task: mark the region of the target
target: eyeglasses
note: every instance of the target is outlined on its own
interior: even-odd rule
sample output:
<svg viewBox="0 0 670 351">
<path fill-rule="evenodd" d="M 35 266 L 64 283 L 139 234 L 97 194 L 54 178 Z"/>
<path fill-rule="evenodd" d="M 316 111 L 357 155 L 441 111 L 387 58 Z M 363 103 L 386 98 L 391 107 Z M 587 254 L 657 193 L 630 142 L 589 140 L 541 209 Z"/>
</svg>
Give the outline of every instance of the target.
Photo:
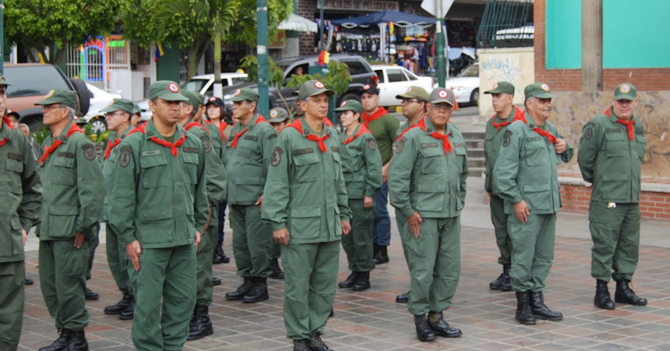
<svg viewBox="0 0 670 351">
<path fill-rule="evenodd" d="M 441 110 L 452 110 L 453 107 L 452 106 L 445 103 L 441 103 L 439 104 L 434 104 L 432 105 L 434 109 Z"/>
<path fill-rule="evenodd" d="M 43 112 L 46 112 L 56 108 L 63 108 L 63 106 L 59 104 L 53 104 L 55 105 L 51 105 L 43 106 Z"/>
<path fill-rule="evenodd" d="M 405 104 L 414 103 L 418 103 L 420 102 L 416 99 L 402 99 L 402 103 L 404 104 L 407 103 Z"/>
</svg>

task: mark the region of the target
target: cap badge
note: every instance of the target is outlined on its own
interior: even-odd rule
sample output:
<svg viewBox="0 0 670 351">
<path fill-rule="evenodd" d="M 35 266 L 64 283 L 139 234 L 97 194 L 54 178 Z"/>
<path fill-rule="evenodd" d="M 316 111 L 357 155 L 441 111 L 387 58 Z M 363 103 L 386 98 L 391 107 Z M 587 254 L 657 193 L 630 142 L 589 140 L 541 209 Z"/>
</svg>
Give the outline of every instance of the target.
<svg viewBox="0 0 670 351">
<path fill-rule="evenodd" d="M 363 86 L 364 90 L 367 90 L 371 88 L 372 87 L 368 84 L 367 84 Z"/>
<path fill-rule="evenodd" d="M 242 92 L 240 91 L 242 90 L 238 89 L 234 91 L 233 96 L 236 96 L 240 94 Z"/>
<path fill-rule="evenodd" d="M 112 99 L 107 106 L 108 107 L 113 105 L 115 101 L 116 100 Z"/>
<path fill-rule="evenodd" d="M 56 90 L 51 89 L 53 90 L 51 90 L 46 94 L 45 98 L 48 98 L 54 95 L 55 91 Z"/>
<path fill-rule="evenodd" d="M 498 87 L 498 83 L 494 83 L 492 89 L 497 89 Z"/>
<path fill-rule="evenodd" d="M 549 91 L 550 90 L 548 85 L 546 84 L 542 84 L 541 87 L 541 89 L 545 91 Z"/>
<path fill-rule="evenodd" d="M 622 85 L 619 90 L 620 90 L 621 93 L 626 93 L 630 92 L 631 89 L 630 86 L 626 85 Z"/>
<path fill-rule="evenodd" d="M 343 107 L 347 105 L 347 101 L 345 100 L 344 102 L 343 100 L 340 106 L 341 107 Z"/>
<path fill-rule="evenodd" d="M 168 90 L 173 93 L 177 93 L 179 92 L 179 88 L 177 84 L 175 83 L 170 83 L 168 86 Z"/>
<path fill-rule="evenodd" d="M 210 96 L 209 101 L 212 102 L 216 101 L 217 98 L 215 97 L 211 97 Z"/>
<path fill-rule="evenodd" d="M 442 90 L 438 91 L 438 97 L 443 98 L 447 98 L 448 96 L 448 92 L 445 90 Z"/>
<path fill-rule="evenodd" d="M 270 111 L 270 116 L 271 118 L 275 118 L 279 115 L 278 114 L 277 110 L 274 109 Z"/>
<path fill-rule="evenodd" d="M 410 93 L 412 91 L 412 87 L 411 86 L 407 88 L 405 92 L 406 93 Z"/>
<path fill-rule="evenodd" d="M 324 89 L 325 87 L 325 85 L 321 82 L 317 80 L 316 82 L 315 80 L 314 86 L 319 89 Z"/>
</svg>

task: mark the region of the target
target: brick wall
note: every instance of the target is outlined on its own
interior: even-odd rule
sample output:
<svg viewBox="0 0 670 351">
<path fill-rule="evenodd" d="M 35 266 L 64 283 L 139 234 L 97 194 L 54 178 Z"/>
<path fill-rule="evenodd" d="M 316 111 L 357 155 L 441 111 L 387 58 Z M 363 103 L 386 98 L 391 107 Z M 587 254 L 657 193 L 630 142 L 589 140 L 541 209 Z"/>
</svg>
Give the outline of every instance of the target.
<svg viewBox="0 0 670 351">
<path fill-rule="evenodd" d="M 314 33 L 308 32 L 300 32 L 299 37 L 300 49 L 299 51 L 301 56 L 306 55 L 314 55 L 314 44 L 315 40 Z M 315 0 L 298 0 L 298 15 L 307 19 L 311 20 L 315 20 L 315 14 L 317 10 Z"/>
<path fill-rule="evenodd" d="M 650 192 L 643 191 L 640 202 L 640 207 L 641 217 L 647 219 L 653 219 L 666 221 L 670 221 L 670 193 Z M 560 192 L 563 205 L 562 211 L 571 212 L 588 213 L 591 192 L 591 188 L 578 185 L 573 185 L 561 184 Z"/>
<path fill-rule="evenodd" d="M 535 38 L 534 42 L 535 56 L 535 78 L 536 82 L 542 82 L 548 84 L 553 91 L 581 91 L 581 69 L 546 69 L 546 0 L 535 0 L 534 5 L 534 12 Z M 670 68 L 644 68 L 642 69 L 604 69 L 603 74 L 603 91 L 612 90 L 619 84 L 623 82 L 627 82 L 636 86 L 638 90 L 645 91 L 657 91 L 670 90 L 670 79 L 666 78 L 670 76 Z"/>
</svg>

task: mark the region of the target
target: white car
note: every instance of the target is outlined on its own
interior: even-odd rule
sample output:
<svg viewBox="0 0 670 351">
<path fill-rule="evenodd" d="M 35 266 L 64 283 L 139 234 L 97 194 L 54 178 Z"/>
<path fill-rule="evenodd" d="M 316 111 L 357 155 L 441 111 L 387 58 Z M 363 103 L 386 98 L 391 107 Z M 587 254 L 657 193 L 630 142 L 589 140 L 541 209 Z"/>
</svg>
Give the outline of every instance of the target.
<svg viewBox="0 0 670 351">
<path fill-rule="evenodd" d="M 479 67 L 476 63 L 466 68 L 454 78 L 446 80 L 445 86 L 453 90 L 457 103 L 462 104 L 477 105 L 479 98 L 479 87 L 480 83 L 479 74 Z"/>
<path fill-rule="evenodd" d="M 192 77 L 191 79 L 182 85 L 182 89 L 184 89 L 209 96 L 213 96 L 214 84 L 214 74 L 206 74 Z M 247 73 L 227 72 L 225 73 L 221 73 L 222 88 L 242 82 L 247 81 Z M 148 106 L 149 100 L 145 100 L 138 103 L 141 113 L 141 120 L 144 121 L 151 118 L 151 112 Z"/>
<path fill-rule="evenodd" d="M 395 96 L 405 93 L 409 86 L 418 86 L 424 88 L 429 94 L 432 90 L 433 86 L 433 82 L 431 77 L 418 76 L 401 66 L 379 65 L 371 65 L 372 68 L 379 78 L 378 85 L 380 92 L 380 106 L 399 106 L 402 102 Z"/>
<path fill-rule="evenodd" d="M 86 123 L 91 124 L 91 131 L 97 134 L 104 133 L 107 129 L 104 113 L 100 112 L 103 108 L 107 107 L 112 99 L 118 98 L 122 98 L 122 95 L 109 93 L 90 84 L 86 83 L 87 88 L 91 94 L 89 112 L 82 118 Z"/>
</svg>

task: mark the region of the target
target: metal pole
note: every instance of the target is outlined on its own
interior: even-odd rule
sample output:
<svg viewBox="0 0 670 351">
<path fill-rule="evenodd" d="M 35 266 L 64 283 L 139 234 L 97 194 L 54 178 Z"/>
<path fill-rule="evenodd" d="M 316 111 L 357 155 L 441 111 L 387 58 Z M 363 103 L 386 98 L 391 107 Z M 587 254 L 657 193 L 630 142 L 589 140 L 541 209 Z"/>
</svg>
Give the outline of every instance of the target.
<svg viewBox="0 0 670 351">
<path fill-rule="evenodd" d="M 0 0 L 0 73 L 4 73 L 4 7 L 3 0 Z"/>
<path fill-rule="evenodd" d="M 324 0 L 319 0 L 320 6 L 320 13 L 319 34 L 319 41 L 321 50 L 325 50 L 326 49 L 325 44 L 323 37 L 324 31 Z"/>
<path fill-rule="evenodd" d="M 269 112 L 269 75 L 268 52 L 268 33 L 267 10 L 267 0 L 257 0 L 257 48 L 258 70 L 258 87 L 259 99 L 257 112 L 264 116 L 268 116 Z"/>
<path fill-rule="evenodd" d="M 438 75 L 438 84 L 440 88 L 445 88 L 445 81 L 446 77 L 445 70 L 446 70 L 445 49 L 444 45 L 445 43 L 443 28 L 443 21 L 444 13 L 442 10 L 443 5 L 441 0 L 435 0 L 436 12 L 437 13 L 436 20 L 437 42 L 437 58 L 436 62 Z"/>
</svg>

